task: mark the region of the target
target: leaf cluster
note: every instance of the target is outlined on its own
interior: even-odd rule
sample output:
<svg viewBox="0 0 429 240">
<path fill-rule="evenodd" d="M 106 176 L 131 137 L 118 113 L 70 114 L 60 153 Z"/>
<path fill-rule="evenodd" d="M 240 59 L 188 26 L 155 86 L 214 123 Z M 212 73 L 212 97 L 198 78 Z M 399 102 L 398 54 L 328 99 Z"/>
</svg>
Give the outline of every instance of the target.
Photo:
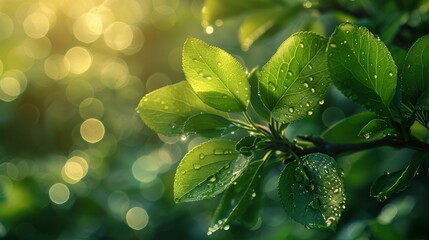
<svg viewBox="0 0 429 240">
<path fill-rule="evenodd" d="M 426 144 L 412 135 L 410 130 L 413 123 L 417 122 L 429 129 L 429 36 L 422 37 L 413 45 L 399 67 L 391 53 L 382 41 L 365 28 L 347 22 L 339 25 L 329 39 L 312 32 L 298 32 L 286 39 L 267 63 L 259 70 L 255 68 L 249 72 L 230 53 L 189 36 L 183 47 L 183 70 L 187 80 L 154 91 L 144 96 L 138 106 L 137 111 L 147 126 L 159 133 L 169 136 L 196 134 L 209 139 L 188 152 L 181 161 L 177 169 L 174 182 L 174 198 L 176 202 L 186 202 L 207 199 L 223 194 L 208 231 L 209 235 L 220 229 L 228 230 L 235 220 L 250 227 L 256 224 L 262 204 L 261 182 L 264 177 L 277 162 L 287 163 L 279 179 L 278 191 L 284 209 L 292 219 L 310 228 L 335 229 L 346 205 L 345 199 L 343 173 L 327 149 L 347 144 L 356 144 L 343 149 L 358 149 L 376 142 L 397 147 L 401 144 L 427 153 Z M 306 138 L 310 144 L 303 145 L 285 136 L 285 132 L 291 123 L 312 115 L 314 110 L 324 102 L 323 98 L 331 83 L 353 101 L 369 110 L 345 119 L 326 130 L 318 141 Z M 381 201 L 406 188 L 419 169 L 422 154 L 417 154 L 405 170 L 381 176 L 372 186 L 370 194 Z M 245 136 L 237 140 L 235 132 Z M 239 3 L 227 2 L 235 6 Z"/>
</svg>

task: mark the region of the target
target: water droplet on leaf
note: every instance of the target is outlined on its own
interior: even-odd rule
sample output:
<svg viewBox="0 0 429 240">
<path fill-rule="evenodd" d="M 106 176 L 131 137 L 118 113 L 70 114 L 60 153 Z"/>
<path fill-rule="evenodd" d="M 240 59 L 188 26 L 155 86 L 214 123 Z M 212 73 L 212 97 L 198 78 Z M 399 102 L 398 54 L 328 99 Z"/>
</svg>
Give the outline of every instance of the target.
<svg viewBox="0 0 429 240">
<path fill-rule="evenodd" d="M 193 168 L 194 170 L 198 170 L 201 169 L 201 165 L 199 164 L 193 164 Z"/>
<path fill-rule="evenodd" d="M 292 113 L 294 112 L 294 108 L 293 107 L 289 107 L 288 110 L 291 114 Z"/>
</svg>

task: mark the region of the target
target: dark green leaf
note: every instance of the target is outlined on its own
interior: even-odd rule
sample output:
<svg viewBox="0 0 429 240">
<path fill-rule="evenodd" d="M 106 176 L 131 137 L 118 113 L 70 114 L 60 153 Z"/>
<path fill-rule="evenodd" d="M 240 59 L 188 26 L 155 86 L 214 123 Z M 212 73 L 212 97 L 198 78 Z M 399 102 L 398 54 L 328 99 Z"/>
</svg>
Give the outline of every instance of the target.
<svg viewBox="0 0 429 240">
<path fill-rule="evenodd" d="M 185 155 L 178 167 L 175 175 L 174 186 L 174 198 L 176 202 L 182 202 L 195 201 L 212 198 L 226 190 L 236 179 L 241 171 L 245 168 L 248 162 L 247 158 L 237 153 L 234 148 L 236 142 L 230 140 L 218 139 L 203 143 L 190 151 Z"/>
<path fill-rule="evenodd" d="M 328 47 L 328 64 L 332 79 L 335 85 L 341 92 L 354 101 L 379 114 L 388 117 L 390 116 L 389 107 L 395 93 L 397 82 L 397 68 L 393 59 L 387 48 L 383 43 L 364 27 L 357 27 L 350 23 L 345 23 L 338 26 L 331 37 Z"/>
<path fill-rule="evenodd" d="M 279 193 L 282 204 L 285 210 L 292 219 L 310 228 L 335 229 L 345 205 L 345 200 L 343 178 L 342 170 L 338 168 L 334 159 L 324 154 L 316 153 L 303 156 L 301 160 L 292 162 L 286 166 L 281 175 L 279 182 Z"/>
<path fill-rule="evenodd" d="M 325 140 L 334 143 L 359 143 L 363 142 L 372 141 L 383 137 L 383 135 L 379 133 L 362 136 L 359 135 L 362 129 L 372 120 L 377 118 L 377 114 L 370 112 L 363 112 L 344 119 L 338 122 L 326 130 L 321 136 Z"/>
<path fill-rule="evenodd" d="M 416 174 L 419 168 L 421 162 L 421 158 L 413 158 L 410 162 L 406 169 L 399 171 L 391 173 L 388 172 L 381 176 L 375 181 L 371 187 L 370 191 L 370 195 L 377 198 L 378 201 L 383 201 L 389 198 L 395 193 L 402 191 L 408 187 L 409 183 Z"/>
<path fill-rule="evenodd" d="M 185 80 L 176 84 L 164 87 L 156 90 L 144 96 L 137 107 L 137 112 L 148 127 L 159 133 L 169 136 L 179 135 L 183 133 L 183 127 L 188 118 L 197 114 L 204 112 L 216 114 L 222 116 L 226 116 L 226 114 L 208 106 L 199 99 Z"/>
<path fill-rule="evenodd" d="M 429 87 L 429 35 L 420 38 L 416 41 L 407 54 L 401 76 L 402 84 L 402 93 L 403 101 L 406 105 L 410 104 L 415 107 L 422 95 Z"/>
<path fill-rule="evenodd" d="M 250 86 L 251 86 L 251 104 L 253 108 L 258 115 L 260 117 L 265 120 L 269 121 L 270 117 L 270 112 L 265 106 L 262 102 L 259 96 L 258 91 L 259 87 L 258 85 L 259 81 L 258 77 L 259 73 L 256 69 L 253 69 L 250 73 L 248 77 Z"/>
<path fill-rule="evenodd" d="M 250 211 L 257 211 L 251 214 L 258 214 L 260 209 L 251 209 L 250 207 L 253 203 L 253 201 L 260 201 L 261 195 L 262 195 L 259 190 L 262 178 L 261 175 L 263 171 L 264 160 L 253 160 L 244 171 L 237 180 L 224 194 L 213 217 L 212 225 L 208 231 L 208 235 L 220 229 L 228 229 L 231 223 L 243 214 Z"/>
<path fill-rule="evenodd" d="M 192 38 L 188 38 L 184 44 L 182 64 L 185 75 L 187 80 L 195 92 L 203 102 L 212 107 L 225 112 L 241 112 L 245 110 L 250 100 L 250 88 L 244 68 L 237 60 L 228 53 L 219 48 L 211 46 L 198 39 Z"/>
<path fill-rule="evenodd" d="M 239 129 L 228 120 L 224 118 L 217 115 L 212 114 L 208 114 L 202 113 L 204 114 L 199 114 L 191 117 L 185 122 L 183 133 L 195 133 L 201 136 L 208 138 L 213 138 L 225 135 Z"/>
<path fill-rule="evenodd" d="M 312 114 L 313 109 L 318 106 L 325 93 L 330 82 L 325 53 L 327 39 L 314 33 L 306 32 L 300 32 L 291 36 L 282 44 L 274 55 L 263 68 L 261 74 L 259 84 L 259 93 L 262 101 L 269 110 L 271 110 L 273 118 L 280 122 L 285 123 L 291 122 Z"/>
<path fill-rule="evenodd" d="M 253 152 L 255 149 L 256 144 L 261 140 L 260 137 L 254 136 L 246 136 L 239 141 L 236 146 L 236 150 L 240 153 L 247 156 L 251 156 L 253 153 Z"/>
<path fill-rule="evenodd" d="M 393 133 L 394 131 L 391 126 L 389 122 L 388 122 L 383 119 L 374 119 L 370 121 L 360 130 L 360 131 L 358 135 L 365 138 L 369 138 L 370 135 L 382 133 L 383 134 Z"/>
</svg>

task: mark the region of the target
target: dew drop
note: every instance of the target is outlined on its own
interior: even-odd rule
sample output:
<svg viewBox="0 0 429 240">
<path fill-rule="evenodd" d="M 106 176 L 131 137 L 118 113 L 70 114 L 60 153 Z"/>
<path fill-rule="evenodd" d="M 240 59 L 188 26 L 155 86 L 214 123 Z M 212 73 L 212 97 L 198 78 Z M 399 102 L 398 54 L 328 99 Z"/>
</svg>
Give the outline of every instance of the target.
<svg viewBox="0 0 429 240">
<path fill-rule="evenodd" d="M 310 88 L 310 91 L 313 93 L 315 93 L 315 89 L 314 88 Z"/>
<path fill-rule="evenodd" d="M 333 192 L 336 194 L 337 194 L 341 191 L 340 190 L 339 188 L 335 188 Z"/>
<path fill-rule="evenodd" d="M 301 43 L 298 45 L 302 48 L 304 48 L 304 44 L 302 43 Z"/>
<path fill-rule="evenodd" d="M 375 79 L 379 78 L 378 77 L 375 73 L 374 78 Z"/>
<path fill-rule="evenodd" d="M 367 134 L 363 134 L 363 138 L 368 139 L 370 138 L 371 134 L 369 133 L 365 133 Z"/>
<path fill-rule="evenodd" d="M 198 170 L 201 169 L 201 165 L 199 164 L 193 164 L 193 168 L 194 170 Z"/>
<path fill-rule="evenodd" d="M 268 89 L 271 91 L 275 91 L 276 89 L 276 87 L 274 83 L 273 82 L 269 82 L 268 85 Z"/>
<path fill-rule="evenodd" d="M 288 110 L 290 113 L 293 113 L 295 109 L 293 107 L 289 107 Z"/>
<path fill-rule="evenodd" d="M 385 175 L 388 175 L 386 176 L 390 175 L 390 172 L 386 172 Z"/>
<path fill-rule="evenodd" d="M 207 26 L 205 29 L 205 33 L 208 34 L 212 34 L 214 31 L 214 27 L 212 26 Z"/>
<path fill-rule="evenodd" d="M 294 74 L 290 71 L 289 70 L 287 74 L 290 76 L 292 76 Z"/>
<path fill-rule="evenodd" d="M 309 80 L 312 81 L 314 80 L 313 77 L 309 77 Z"/>
<path fill-rule="evenodd" d="M 221 62 L 217 62 L 217 65 L 220 66 L 223 64 Z"/>
<path fill-rule="evenodd" d="M 347 40 L 345 40 L 344 39 L 343 44 L 347 44 Z"/>
<path fill-rule="evenodd" d="M 324 100 L 323 99 L 318 102 L 320 104 L 318 105 L 323 105 L 324 104 Z"/>
<path fill-rule="evenodd" d="M 254 192 L 253 192 L 251 197 L 254 198 L 256 197 L 256 193 Z"/>
<path fill-rule="evenodd" d="M 393 73 L 391 72 L 388 73 L 390 77 L 393 77 Z"/>
<path fill-rule="evenodd" d="M 164 109 L 167 110 L 170 108 L 168 106 L 164 106 Z"/>
<path fill-rule="evenodd" d="M 181 142 L 182 141 L 186 141 L 188 137 L 186 134 L 182 134 L 180 137 Z"/>
<path fill-rule="evenodd" d="M 204 159 L 205 158 L 205 154 L 204 153 L 200 153 L 199 155 L 199 159 Z"/>
<path fill-rule="evenodd" d="M 330 45 L 331 48 L 336 48 L 338 46 L 336 44 L 332 43 Z"/>
<path fill-rule="evenodd" d="M 303 84 L 305 88 L 308 88 L 309 86 L 309 84 L 307 83 L 305 83 Z"/>
<path fill-rule="evenodd" d="M 230 225 L 225 225 L 223 229 L 223 230 L 228 231 L 230 229 Z"/>
<path fill-rule="evenodd" d="M 328 226 L 330 226 L 335 220 L 335 218 L 331 216 L 332 217 L 328 217 L 325 222 L 327 225 Z"/>
<path fill-rule="evenodd" d="M 208 75 L 204 77 L 208 80 L 211 80 L 212 78 L 212 77 Z"/>
<path fill-rule="evenodd" d="M 306 107 L 310 107 L 310 102 L 307 102 L 306 105 Z"/>
<path fill-rule="evenodd" d="M 207 233 L 208 237 L 209 236 L 213 234 L 213 232 L 209 230 Z"/>
<path fill-rule="evenodd" d="M 209 180 L 209 182 L 213 182 L 212 183 L 216 181 L 217 180 L 215 176 L 212 176 Z"/>
<path fill-rule="evenodd" d="M 214 155 L 223 155 L 224 154 L 224 150 L 220 149 L 214 149 L 213 152 Z"/>
<path fill-rule="evenodd" d="M 171 129 L 175 129 L 176 128 L 176 124 L 174 123 L 170 123 L 169 125 Z"/>
<path fill-rule="evenodd" d="M 198 59 L 196 58 L 191 59 L 195 62 L 198 62 Z"/>
<path fill-rule="evenodd" d="M 308 66 L 309 69 L 313 69 L 313 67 L 310 63 Z"/>
<path fill-rule="evenodd" d="M 310 110 L 306 113 L 310 116 L 313 115 L 313 111 Z"/>
</svg>

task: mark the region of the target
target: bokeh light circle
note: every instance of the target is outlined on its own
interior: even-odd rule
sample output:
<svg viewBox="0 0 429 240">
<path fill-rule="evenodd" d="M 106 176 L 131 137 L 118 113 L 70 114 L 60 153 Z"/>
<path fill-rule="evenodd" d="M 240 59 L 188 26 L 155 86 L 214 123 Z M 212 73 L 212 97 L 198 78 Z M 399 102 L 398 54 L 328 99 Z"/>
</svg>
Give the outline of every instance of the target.
<svg viewBox="0 0 429 240">
<path fill-rule="evenodd" d="M 96 143 L 100 141 L 104 136 L 105 133 L 105 129 L 103 124 L 100 120 L 92 118 L 86 120 L 82 123 L 80 127 L 80 131 L 82 138 L 86 141 L 90 143 Z"/>
<path fill-rule="evenodd" d="M 49 196 L 52 202 L 59 205 L 63 204 L 69 200 L 70 195 L 70 191 L 68 187 L 65 184 L 61 183 L 56 183 L 50 187 L 49 192 Z"/>
<path fill-rule="evenodd" d="M 149 217 L 145 209 L 140 207 L 134 207 L 130 209 L 129 209 L 126 215 L 126 221 L 129 227 L 135 230 L 140 230 L 146 227 L 149 221 Z"/>
</svg>

